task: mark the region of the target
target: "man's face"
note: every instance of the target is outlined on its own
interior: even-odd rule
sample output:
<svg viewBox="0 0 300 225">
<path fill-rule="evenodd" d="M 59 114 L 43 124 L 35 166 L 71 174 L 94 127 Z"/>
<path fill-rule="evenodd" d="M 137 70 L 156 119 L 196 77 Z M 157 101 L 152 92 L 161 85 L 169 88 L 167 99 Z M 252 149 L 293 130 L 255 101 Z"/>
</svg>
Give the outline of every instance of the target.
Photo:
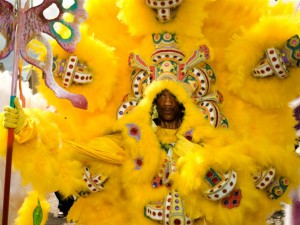
<svg viewBox="0 0 300 225">
<path fill-rule="evenodd" d="M 171 122 L 176 120 L 179 118 L 180 110 L 180 105 L 175 96 L 168 91 L 169 90 L 165 90 L 158 94 L 156 101 L 157 101 L 157 109 L 159 116 L 159 118 L 163 121 Z"/>
</svg>

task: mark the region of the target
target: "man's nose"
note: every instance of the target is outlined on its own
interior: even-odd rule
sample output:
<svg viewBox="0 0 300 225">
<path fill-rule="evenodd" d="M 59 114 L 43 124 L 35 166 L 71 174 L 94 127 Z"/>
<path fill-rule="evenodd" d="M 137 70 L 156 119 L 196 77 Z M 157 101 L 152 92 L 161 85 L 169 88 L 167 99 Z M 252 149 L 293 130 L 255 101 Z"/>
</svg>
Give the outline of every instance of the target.
<svg viewBox="0 0 300 225">
<path fill-rule="evenodd" d="M 172 97 L 167 95 L 164 100 L 164 102 L 163 102 L 165 106 L 170 106 L 174 104 L 174 101 Z"/>
</svg>

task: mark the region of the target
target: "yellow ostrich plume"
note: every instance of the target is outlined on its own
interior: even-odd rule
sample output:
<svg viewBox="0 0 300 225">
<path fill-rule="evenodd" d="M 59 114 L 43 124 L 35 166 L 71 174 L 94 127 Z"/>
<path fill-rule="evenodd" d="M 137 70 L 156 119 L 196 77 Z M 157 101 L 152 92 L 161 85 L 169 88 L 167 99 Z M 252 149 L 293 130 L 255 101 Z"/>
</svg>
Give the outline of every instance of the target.
<svg viewBox="0 0 300 225">
<path fill-rule="evenodd" d="M 123 37 L 129 36 L 127 26 L 118 19 L 117 16 L 119 12 L 119 9 L 116 4 L 116 0 L 85 0 L 85 8 L 88 13 L 88 17 L 85 23 L 89 28 L 89 33 L 94 35 L 97 38 L 105 42 L 110 44 L 112 46 L 118 46 L 119 41 L 120 37 L 125 38 Z"/>
<path fill-rule="evenodd" d="M 68 59 L 72 55 L 77 56 L 79 61 L 86 64 L 90 73 L 92 74 L 92 82 L 87 84 L 82 85 L 72 84 L 67 90 L 74 93 L 79 93 L 83 95 L 87 98 L 89 104 L 88 107 L 88 111 L 102 110 L 106 106 L 106 101 L 112 97 L 113 88 L 117 80 L 116 71 L 116 66 L 117 60 L 114 54 L 114 49 L 110 47 L 102 42 L 87 34 L 87 27 L 83 26 L 81 29 L 81 40 L 78 44 L 74 53 L 67 53 L 55 43 L 52 45 L 54 56 L 60 59 Z M 66 100 L 58 100 L 51 92 L 47 92 L 44 85 L 39 85 L 39 91 L 43 93 L 51 105 L 52 103 L 59 111 L 66 108 Z M 55 77 L 58 84 L 62 85 L 62 81 L 61 78 Z M 94 57 L 96 53 L 98 57 Z M 57 74 L 53 75 L 57 77 Z"/>
<path fill-rule="evenodd" d="M 243 33 L 239 35 L 235 35 L 232 43 L 228 48 L 223 62 L 228 65 L 227 84 L 228 89 L 246 101 L 263 108 L 276 108 L 284 106 L 299 94 L 299 87 L 300 77 L 298 76 L 299 68 L 289 68 L 289 76 L 283 80 L 275 77 L 261 78 L 254 78 L 252 74 L 254 69 L 262 58 L 267 48 L 273 47 L 280 48 L 284 45 L 285 41 L 296 34 L 299 29 L 299 19 L 291 20 L 290 16 L 277 16 L 275 17 L 265 17 L 252 27 L 243 29 Z M 275 34 L 274 36 L 274 31 L 280 31 Z M 289 23 L 289 27 L 285 25 Z"/>
<path fill-rule="evenodd" d="M 117 66 L 118 60 L 115 54 L 115 49 L 88 34 L 88 26 L 82 26 L 80 30 L 81 32 L 81 40 L 78 44 L 75 52 L 71 53 L 66 52 L 55 42 L 52 43 L 53 53 L 55 62 L 53 71 L 55 79 L 57 83 L 71 92 L 83 95 L 88 99 L 88 110 L 74 108 L 68 100 L 57 98 L 51 90 L 47 88 L 43 81 L 38 83 L 38 90 L 48 102 L 49 105 L 54 106 L 59 113 L 67 118 L 74 124 L 84 127 L 88 135 L 101 132 L 107 129 L 115 119 L 116 110 L 125 94 L 117 89 L 123 84 L 119 82 L 123 77 L 127 77 L 129 73 L 120 73 Z M 69 87 L 64 87 L 63 76 L 67 71 L 67 66 L 72 57 L 77 57 L 78 60 L 76 65 L 73 66 L 77 68 L 73 74 L 75 79 L 76 72 L 80 73 L 82 69 L 88 75 L 92 78 L 90 82 L 84 84 L 73 81 Z M 36 50 L 41 52 L 40 57 L 45 55 L 43 48 L 34 46 Z M 40 79 L 42 79 L 41 71 L 37 70 Z M 101 128 L 97 127 L 97 124 L 102 124 Z M 80 68 L 83 64 L 85 68 Z M 57 72 L 62 68 L 63 71 Z"/>
</svg>

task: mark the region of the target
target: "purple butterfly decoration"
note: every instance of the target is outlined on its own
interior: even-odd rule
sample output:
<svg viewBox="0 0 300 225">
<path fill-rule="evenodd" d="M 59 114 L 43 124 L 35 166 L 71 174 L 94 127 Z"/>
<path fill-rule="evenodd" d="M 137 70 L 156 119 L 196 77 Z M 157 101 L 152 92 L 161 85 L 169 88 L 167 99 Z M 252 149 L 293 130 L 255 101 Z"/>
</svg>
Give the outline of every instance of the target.
<svg viewBox="0 0 300 225">
<path fill-rule="evenodd" d="M 0 32 L 6 40 L 6 45 L 0 52 L 0 59 L 6 58 L 13 50 L 18 58 L 19 54 L 25 61 L 39 68 L 43 71 L 46 85 L 53 90 L 56 96 L 60 98 L 64 98 L 70 100 L 73 105 L 78 108 L 87 109 L 88 104 L 86 98 L 82 95 L 70 93 L 61 87 L 56 83 L 52 73 L 53 55 L 51 46 L 46 38 L 41 33 L 45 33 L 54 38 L 65 51 L 70 52 L 75 51 L 76 46 L 80 39 L 79 25 L 87 18 L 87 14 L 83 7 L 84 0 L 74 0 L 72 6 L 64 7 L 64 0 L 45 0 L 40 5 L 29 8 L 27 2 L 26 3 L 24 8 L 14 9 L 14 6 L 10 3 L 4 0 L 0 0 Z M 27 44 L 34 39 L 36 39 L 42 43 L 46 48 L 47 52 L 45 62 L 31 56 L 30 55 L 27 50 Z M 56 7 L 57 11 L 58 11 L 54 18 L 48 19 L 44 16 L 45 10 L 51 7 Z M 60 24 L 68 29 L 70 33 L 69 37 L 65 38 L 58 33 L 56 26 Z M 73 19 L 71 23 L 64 20 L 65 13 L 71 15 Z M 18 70 L 14 67 L 14 72 Z"/>
</svg>

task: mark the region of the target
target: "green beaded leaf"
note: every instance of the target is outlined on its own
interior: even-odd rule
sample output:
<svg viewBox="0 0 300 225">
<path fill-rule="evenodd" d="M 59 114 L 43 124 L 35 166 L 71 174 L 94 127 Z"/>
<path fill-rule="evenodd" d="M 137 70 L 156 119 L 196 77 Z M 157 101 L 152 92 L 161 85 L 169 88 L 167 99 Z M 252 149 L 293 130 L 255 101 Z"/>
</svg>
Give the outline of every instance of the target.
<svg viewBox="0 0 300 225">
<path fill-rule="evenodd" d="M 42 207 L 41 207 L 39 199 L 38 198 L 38 203 L 36 207 L 33 212 L 33 225 L 40 225 L 42 221 L 43 217 L 43 214 Z"/>
</svg>

